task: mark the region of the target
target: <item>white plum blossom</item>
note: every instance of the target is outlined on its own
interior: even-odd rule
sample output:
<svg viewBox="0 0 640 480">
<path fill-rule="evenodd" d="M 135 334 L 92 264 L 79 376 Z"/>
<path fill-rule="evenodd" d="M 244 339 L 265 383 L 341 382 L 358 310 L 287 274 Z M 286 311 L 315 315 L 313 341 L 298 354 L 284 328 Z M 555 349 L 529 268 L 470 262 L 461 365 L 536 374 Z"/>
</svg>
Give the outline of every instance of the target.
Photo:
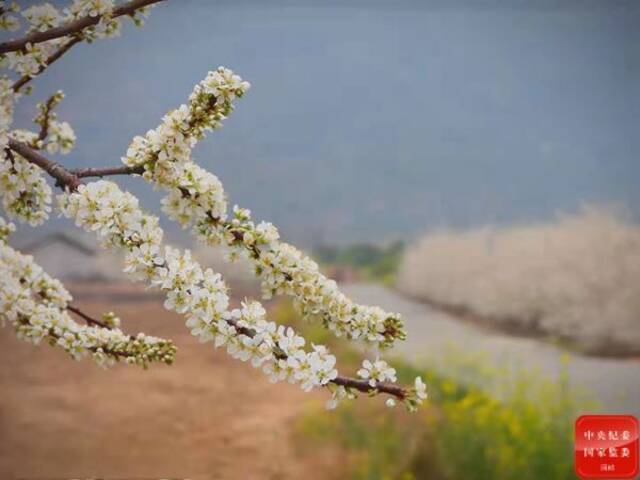
<svg viewBox="0 0 640 480">
<path fill-rule="evenodd" d="M 0 76 L 0 131 L 3 135 L 0 138 L 0 146 L 5 147 L 7 138 L 8 130 L 13 121 L 14 104 L 20 96 L 13 91 L 11 80 L 6 76 Z"/>
<path fill-rule="evenodd" d="M 414 384 L 414 388 L 418 399 L 423 400 L 427 398 L 426 387 L 426 386 L 422 380 L 421 377 L 416 377 Z"/>
<path fill-rule="evenodd" d="M 38 133 L 25 129 L 13 129 L 11 132 L 11 138 L 17 141 L 31 145 L 36 146 L 38 142 Z"/>
<path fill-rule="evenodd" d="M 426 400 L 428 396 L 426 390 L 426 385 L 419 376 L 415 378 L 413 388 L 410 389 L 404 399 L 404 403 L 409 411 L 414 411 Z"/>
<path fill-rule="evenodd" d="M 84 17 L 100 17 L 99 24 L 85 28 L 82 32 L 83 38 L 91 41 L 96 39 L 109 38 L 119 35 L 120 31 L 120 19 L 111 17 L 114 8 L 114 4 L 113 0 L 73 0 L 71 5 L 65 9 L 66 21 L 70 21 Z"/>
<path fill-rule="evenodd" d="M 378 382 L 396 382 L 396 371 L 384 361 L 379 359 L 379 358 L 372 362 L 366 358 L 363 362 L 362 367 L 357 373 L 360 378 L 367 380 L 372 387 L 375 387 Z"/>
<path fill-rule="evenodd" d="M 4 54 L 2 65 L 22 76 L 34 76 L 39 72 L 40 68 L 46 65 L 46 60 L 60 44 L 60 40 L 53 40 L 36 44 L 27 44 L 25 48 L 21 50 Z"/>
<path fill-rule="evenodd" d="M 0 153 L 0 194 L 4 211 L 11 217 L 21 221 L 28 222 L 31 226 L 36 226 L 44 222 L 49 216 L 52 193 L 51 188 L 44 179 L 42 170 L 28 162 L 16 153 L 10 154 L 4 148 Z"/>
<path fill-rule="evenodd" d="M 20 11 L 19 5 L 15 2 L 8 3 L 4 0 L 0 3 L 4 8 L 4 12 L 0 16 L 0 30 L 13 31 L 17 31 L 20 27 L 20 22 L 18 17 L 12 14 Z"/>
<path fill-rule="evenodd" d="M 216 347 L 225 347 L 232 357 L 251 362 L 254 367 L 262 369 L 273 380 L 285 380 L 298 384 L 306 391 L 328 384 L 337 377 L 336 360 L 324 346 L 313 345 L 310 351 L 304 351 L 305 341 L 290 328 L 278 327 L 275 323 L 266 320 L 266 311 L 259 302 L 245 300 L 239 308 L 231 309 L 226 285 L 220 275 L 209 269 L 203 270 L 188 251 L 182 251 L 168 246 L 162 247 L 163 232 L 158 225 L 158 219 L 141 211 L 136 197 L 119 189 L 115 183 L 102 180 L 79 186 L 76 192 L 59 195 L 60 208 L 64 215 L 74 219 L 77 226 L 96 233 L 104 246 L 122 248 L 126 251 L 125 269 L 134 279 L 143 281 L 166 292 L 165 308 L 185 314 L 187 328 L 202 342 L 213 342 Z"/>
<path fill-rule="evenodd" d="M 22 11 L 22 14 L 30 25 L 28 31 L 44 31 L 59 26 L 63 18 L 61 14 L 54 6 L 49 3 L 45 3 L 38 5 L 34 5 Z"/>
<path fill-rule="evenodd" d="M 0 195 L 4 211 L 14 219 L 28 223 L 33 226 L 39 225 L 47 219 L 51 210 L 52 191 L 45 179 L 41 169 L 30 163 L 18 154 L 7 149 L 9 138 L 28 144 L 35 148 L 41 148 L 44 144 L 36 133 L 21 129 L 8 132 L 12 121 L 14 102 L 19 96 L 12 91 L 10 79 L 3 77 L 0 81 L 0 138 Z M 75 141 L 75 136 L 70 126 L 65 122 L 57 122 L 55 113 L 50 111 L 65 97 L 60 91 L 52 95 L 48 102 L 37 104 L 40 112 L 34 120 L 49 135 L 43 135 L 44 140 L 48 140 L 47 150 L 51 152 L 69 152 Z"/>
<path fill-rule="evenodd" d="M 119 320 L 112 311 L 102 316 L 107 327 L 78 325 L 69 315 L 66 309 L 72 297 L 59 281 L 50 277 L 34 262 L 31 256 L 22 254 L 10 247 L 6 242 L 7 234 L 15 228 L 0 218 L 0 322 L 3 326 L 8 324 L 14 327 L 18 338 L 28 341 L 36 345 L 45 342 L 63 349 L 76 360 L 89 356 L 100 366 L 105 367 L 113 365 L 121 360 L 146 367 L 152 362 L 174 363 L 176 349 L 171 341 L 141 334 L 134 337 L 125 334 L 117 327 Z"/>
<path fill-rule="evenodd" d="M 59 152 L 63 154 L 69 153 L 75 144 L 76 138 L 75 134 L 69 123 L 58 121 L 58 115 L 54 112 L 54 108 L 64 99 L 64 93 L 59 90 L 52 95 L 47 101 L 38 103 L 37 107 L 39 111 L 38 115 L 34 119 L 34 123 L 40 126 L 41 134 L 36 134 L 35 132 L 14 130 L 11 133 L 13 138 L 28 144 L 34 148 L 39 149 L 46 148 L 47 152 L 53 154 Z"/>
<path fill-rule="evenodd" d="M 7 240 L 10 234 L 14 232 L 16 228 L 14 224 L 6 221 L 4 218 L 0 217 L 0 244 L 5 243 Z"/>
<path fill-rule="evenodd" d="M 97 24 L 88 26 L 73 35 L 79 39 L 89 41 L 114 37 L 119 35 L 121 27 L 121 18 L 113 16 L 114 4 L 113 0 L 73 0 L 69 6 L 60 11 L 49 2 L 31 6 L 21 11 L 19 5 L 14 2 L 5 7 L 5 11 L 0 17 L 0 29 L 16 31 L 20 28 L 19 18 L 11 13 L 21 12 L 26 21 L 26 33 L 42 32 L 85 17 L 100 17 Z M 60 48 L 64 48 L 69 42 L 74 41 L 73 36 L 64 36 L 39 43 L 29 43 L 22 49 L 0 54 L 0 67 L 8 68 L 21 76 L 34 77 L 47 67 L 47 60 L 53 56 Z M 151 6 L 147 6 L 137 10 L 129 16 L 135 25 L 141 26 Z"/>
<path fill-rule="evenodd" d="M 322 345 L 309 344 L 294 329 L 269 321 L 262 303 L 246 299 L 232 308 L 227 286 L 219 273 L 201 267 L 188 251 L 165 246 L 158 218 L 143 212 L 136 197 L 105 180 L 82 184 L 60 174 L 62 167 L 51 162 L 45 169 L 66 191 L 58 197 L 60 212 L 81 228 L 96 234 L 102 246 L 125 252 L 124 271 L 131 277 L 165 293 L 164 307 L 182 314 L 192 335 L 263 371 L 272 382 L 283 381 L 298 385 L 305 391 L 324 386 L 333 393 L 327 408 L 334 408 L 341 400 L 355 398 L 357 392 L 392 394 L 413 411 L 426 397 L 426 387 L 418 377 L 410 390 L 384 383 L 396 381 L 395 370 L 381 360 L 365 361 L 358 373 L 362 380 L 339 377 L 335 357 Z M 226 195 L 220 179 L 192 161 L 191 152 L 207 131 L 220 128 L 234 109 L 234 102 L 248 91 L 251 85 L 226 67 L 218 67 L 195 86 L 186 103 L 166 114 L 157 128 L 133 139 L 122 162 L 166 194 L 161 202 L 163 211 L 206 244 L 229 246 L 230 258 L 249 258 L 260 281 L 264 299 L 283 294 L 292 297 L 295 308 L 307 319 L 318 318 L 334 335 L 367 342 L 377 347 L 387 347 L 406 337 L 400 316 L 375 307 L 356 304 L 342 293 L 335 282 L 324 276 L 316 263 L 293 246 L 282 241 L 276 226 L 264 221 L 253 223 L 250 210 L 235 205 L 230 213 Z M 21 10 L 17 4 L 5 5 L 0 14 L 0 29 L 20 28 L 18 13 L 22 14 L 25 34 L 41 32 L 82 19 L 90 20 L 71 34 L 41 42 L 22 42 L 23 47 L 0 55 L 0 66 L 12 72 L 0 78 L 0 195 L 4 210 L 13 218 L 38 226 L 49 216 L 52 194 L 40 168 L 45 160 L 27 154 L 27 148 L 51 154 L 70 152 L 77 140 L 70 123 L 60 121 L 53 110 L 64 96 L 60 90 L 39 105 L 35 120 L 40 132 L 12 128 L 14 106 L 24 92 L 21 88 L 77 42 L 113 37 L 120 33 L 122 11 L 114 0 L 73 0 L 61 11 L 48 2 Z M 90 357 L 101 366 L 110 366 L 121 360 L 146 367 L 152 362 L 173 363 L 177 348 L 169 341 L 141 334 L 132 337 L 119 330 L 120 320 L 113 312 L 104 313 L 100 322 L 84 317 L 90 325 L 78 325 L 69 314 L 71 297 L 59 281 L 51 278 L 28 256 L 20 254 L 6 243 L 14 226 L 0 219 L 0 322 L 13 326 L 19 337 L 35 344 L 45 342 L 64 350 L 74 358 Z M 127 15 L 139 27 L 150 7 L 141 8 Z M 395 405 L 393 397 L 385 404 Z"/>
<path fill-rule="evenodd" d="M 333 388 L 332 397 L 327 401 L 326 406 L 327 409 L 330 410 L 336 409 L 340 402 L 344 400 L 351 400 L 356 398 L 355 393 L 351 390 L 341 385 Z"/>
<path fill-rule="evenodd" d="M 256 273 L 262 280 L 263 298 L 267 299 L 276 293 L 294 297 L 294 306 L 306 319 L 320 315 L 324 325 L 337 335 L 362 340 L 385 347 L 391 346 L 396 339 L 404 339 L 405 334 L 400 316 L 380 309 L 354 303 L 338 289 L 337 284 L 323 275 L 317 264 L 293 246 L 280 241 L 277 228 L 268 222 L 253 223 L 250 210 L 234 206 L 232 214 L 228 219 L 226 195 L 218 178 L 195 164 L 191 159 L 191 150 L 207 130 L 220 128 L 222 120 L 233 110 L 232 100 L 245 94 L 250 85 L 227 68 L 219 67 L 194 87 L 188 103 L 166 114 L 157 128 L 133 139 L 122 161 L 129 167 L 143 167 L 143 177 L 169 193 L 162 201 L 164 213 L 185 227 L 190 227 L 198 239 L 212 245 L 223 243 L 232 248 L 229 256 L 231 260 L 243 256 L 253 261 Z"/>
<path fill-rule="evenodd" d="M 76 138 L 75 134 L 69 123 L 52 120 L 49 125 L 49 134 L 48 141 L 46 145 L 46 149 L 48 152 L 53 154 L 59 152 L 65 154 L 69 153 L 75 144 Z"/>
<path fill-rule="evenodd" d="M 72 4 L 66 10 L 67 14 L 77 18 L 85 16 L 89 16 L 94 17 L 111 13 L 114 7 L 113 0 L 73 0 Z"/>
</svg>

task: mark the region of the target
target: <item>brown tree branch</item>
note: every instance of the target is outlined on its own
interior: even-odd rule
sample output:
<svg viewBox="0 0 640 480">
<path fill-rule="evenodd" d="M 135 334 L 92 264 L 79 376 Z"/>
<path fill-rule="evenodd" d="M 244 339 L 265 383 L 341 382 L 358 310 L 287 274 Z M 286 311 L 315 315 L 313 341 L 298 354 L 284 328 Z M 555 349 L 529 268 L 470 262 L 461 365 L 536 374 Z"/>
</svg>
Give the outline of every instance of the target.
<svg viewBox="0 0 640 480">
<path fill-rule="evenodd" d="M 54 107 L 56 103 L 60 98 L 57 94 L 53 94 L 55 95 L 50 96 L 44 106 L 44 110 L 41 117 L 39 116 L 37 117 L 36 122 L 39 123 L 41 128 L 35 143 L 43 142 L 47 138 L 51 119 L 51 114 Z"/>
<path fill-rule="evenodd" d="M 22 87 L 28 83 L 31 79 L 40 74 L 49 66 L 61 57 L 68 51 L 76 44 L 83 40 L 80 36 L 76 36 L 66 43 L 55 52 L 48 58 L 46 60 L 44 64 L 39 67 L 37 72 L 33 75 L 25 75 L 16 81 L 12 87 L 13 91 L 17 93 Z"/>
<path fill-rule="evenodd" d="M 79 178 L 72 174 L 61 165 L 54 161 L 48 159 L 38 152 L 27 145 L 10 138 L 8 144 L 10 149 L 19 154 L 29 162 L 40 167 L 56 180 L 57 184 L 62 187 L 68 187 L 71 191 L 76 190 L 78 186 L 82 183 Z"/>
<path fill-rule="evenodd" d="M 69 170 L 69 172 L 79 178 L 92 177 L 100 177 L 116 175 L 131 175 L 136 174 L 140 175 L 144 173 L 144 167 L 142 166 L 135 167 L 123 166 L 118 166 L 116 167 L 90 168 L 74 169 Z"/>
<path fill-rule="evenodd" d="M 77 315 L 84 320 L 90 325 L 99 326 L 103 328 L 111 329 L 111 326 L 99 320 L 95 319 L 82 311 L 78 308 L 68 303 L 66 309 Z"/>
<path fill-rule="evenodd" d="M 396 397 L 401 400 L 405 398 L 407 394 L 407 390 L 398 385 L 384 382 L 376 382 L 375 386 L 370 385 L 368 380 L 351 378 L 349 377 L 338 376 L 330 382 L 340 386 L 357 390 L 364 393 L 375 392 L 382 392 Z M 231 319 L 230 320 L 226 320 L 228 324 L 233 326 L 240 333 L 252 338 L 257 334 L 254 330 L 244 327 L 240 327 L 235 320 Z M 285 359 L 288 357 L 283 352 L 281 356 L 275 355 L 281 359 Z"/>
<path fill-rule="evenodd" d="M 87 347 L 88 351 L 95 353 L 101 348 L 102 349 L 102 353 L 118 357 L 125 358 L 131 357 L 131 353 L 126 351 L 110 349 L 108 348 L 93 346 L 95 347 Z M 52 329 L 48 329 L 46 336 L 51 338 L 58 341 L 61 337 Z M 29 325 L 29 319 L 21 314 L 18 318 L 17 323 L 21 325 Z M 173 345 L 171 341 L 169 345 Z M 128 337 L 132 338 L 131 336 Z"/>
<path fill-rule="evenodd" d="M 358 390 L 359 392 L 367 393 L 375 391 L 385 393 L 396 397 L 402 400 L 408 395 L 406 389 L 398 385 L 384 382 L 377 382 L 375 386 L 370 385 L 367 380 L 357 379 L 339 376 L 331 382 L 337 385 Z"/>
<path fill-rule="evenodd" d="M 107 349 L 104 353 L 116 356 L 125 358 L 130 355 L 126 352 L 119 351 L 115 350 L 111 350 Z M 46 336 L 54 339 L 55 340 L 59 340 L 61 335 L 56 334 L 53 329 L 48 329 Z M 29 325 L 29 319 L 21 315 L 16 322 L 20 325 Z M 96 353 L 97 347 L 91 347 L 86 350 Z"/>
<path fill-rule="evenodd" d="M 77 315 L 84 320 L 87 324 L 97 326 L 104 328 L 111 329 L 111 327 L 104 322 L 98 320 L 92 317 L 85 313 L 80 309 L 68 303 L 65 309 Z M 38 296 L 43 300 L 47 300 L 46 295 L 41 292 L 38 292 Z"/>
<path fill-rule="evenodd" d="M 24 49 L 28 43 L 35 44 L 69 35 L 73 35 L 78 33 L 88 27 L 98 24 L 102 17 L 100 16 L 86 16 L 60 26 L 49 29 L 43 32 L 34 32 L 21 38 L 0 43 L 0 54 Z M 165 0 L 134 0 L 113 9 L 111 16 L 113 19 L 124 15 L 130 15 L 142 8 Z"/>
<path fill-rule="evenodd" d="M 65 187 L 72 191 L 77 189 L 82 182 L 79 177 L 59 164 L 48 159 L 28 146 L 12 139 L 9 139 L 9 147 L 22 156 L 28 161 L 38 166 L 44 170 L 55 179 L 61 188 Z M 357 379 L 348 377 L 338 376 L 330 382 L 336 385 L 357 390 L 364 393 L 377 392 L 385 393 L 396 397 L 401 400 L 407 396 L 407 390 L 399 385 L 382 382 L 377 382 L 374 387 L 370 385 L 367 380 Z M 257 333 L 254 330 L 238 326 L 234 320 L 227 320 L 228 323 L 236 328 L 239 333 L 252 337 Z M 281 358 L 287 358 L 284 354 Z M 120 175 L 124 172 L 118 172 Z"/>
</svg>

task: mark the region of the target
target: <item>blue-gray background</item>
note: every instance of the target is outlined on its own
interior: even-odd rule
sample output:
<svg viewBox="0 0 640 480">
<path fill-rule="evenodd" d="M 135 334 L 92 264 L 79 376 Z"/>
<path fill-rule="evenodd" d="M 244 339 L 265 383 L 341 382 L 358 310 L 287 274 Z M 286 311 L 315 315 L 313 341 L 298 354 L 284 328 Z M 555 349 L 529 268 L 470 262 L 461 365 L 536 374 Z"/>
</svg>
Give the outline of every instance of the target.
<svg viewBox="0 0 640 480">
<path fill-rule="evenodd" d="M 221 177 L 231 201 L 252 209 L 258 218 L 274 221 L 287 238 L 306 244 L 409 238 L 430 227 L 446 225 L 462 227 L 549 219 L 558 211 L 575 211 L 582 203 L 622 205 L 639 217 L 640 183 L 640 2 L 606 1 L 331 2 L 181 1 L 158 5 L 142 29 L 126 28 L 120 38 L 78 46 L 36 81 L 33 98 L 21 103 L 18 120 L 24 127 L 33 113 L 33 103 L 61 87 L 67 94 L 59 115 L 73 124 L 79 139 L 76 149 L 62 160 L 70 166 L 118 164 L 132 137 L 156 126 L 164 112 L 184 102 L 194 83 L 218 65 L 229 66 L 254 85 L 222 130 L 213 133 L 195 149 L 194 158 Z M 155 210 L 160 197 L 140 180 L 128 179 L 123 182 Z M 175 240 L 181 238 L 174 223 L 163 222 Z"/>
</svg>

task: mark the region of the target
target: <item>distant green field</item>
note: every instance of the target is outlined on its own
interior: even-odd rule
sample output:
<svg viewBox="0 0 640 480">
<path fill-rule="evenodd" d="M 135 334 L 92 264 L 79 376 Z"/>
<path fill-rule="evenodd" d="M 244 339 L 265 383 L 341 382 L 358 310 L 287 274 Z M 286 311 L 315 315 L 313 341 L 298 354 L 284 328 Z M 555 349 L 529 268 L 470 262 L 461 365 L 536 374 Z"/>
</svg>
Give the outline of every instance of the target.
<svg viewBox="0 0 640 480">
<path fill-rule="evenodd" d="M 321 246 L 313 249 L 314 257 L 323 265 L 341 265 L 354 267 L 368 279 L 386 284 L 394 284 L 405 246 L 404 242 L 398 241 L 385 246 L 379 246 L 365 243 L 355 244 L 343 247 L 331 246 Z"/>
</svg>

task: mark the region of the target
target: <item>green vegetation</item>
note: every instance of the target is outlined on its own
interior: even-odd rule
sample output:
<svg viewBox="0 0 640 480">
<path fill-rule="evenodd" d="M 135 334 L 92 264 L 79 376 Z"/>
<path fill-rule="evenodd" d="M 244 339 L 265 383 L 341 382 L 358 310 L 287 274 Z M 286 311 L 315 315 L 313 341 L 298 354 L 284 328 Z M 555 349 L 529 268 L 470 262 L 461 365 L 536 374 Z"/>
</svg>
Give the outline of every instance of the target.
<svg viewBox="0 0 640 480">
<path fill-rule="evenodd" d="M 476 388 L 469 388 L 425 370 L 417 370 L 403 364 L 400 369 L 400 380 L 407 382 L 418 373 L 425 378 L 431 395 L 429 407 L 411 417 L 400 409 L 392 411 L 383 406 L 357 402 L 341 407 L 335 412 L 323 413 L 318 406 L 311 410 L 299 421 L 298 428 L 302 437 L 316 445 L 330 445 L 337 442 L 348 452 L 350 477 L 357 480 L 412 479 L 429 479 L 504 480 L 573 479 L 572 430 L 580 406 L 575 394 L 567 388 L 566 378 L 553 382 L 527 376 L 524 372 L 509 385 L 510 395 L 500 400 Z"/>
<path fill-rule="evenodd" d="M 574 479 L 572 441 L 573 423 L 579 412 L 592 406 L 583 395 L 569 388 L 566 374 L 552 381 L 532 371 L 511 366 L 495 367 L 484 361 L 453 351 L 442 362 L 451 370 L 463 375 L 488 388 L 484 389 L 464 385 L 431 369 L 418 369 L 401 361 L 392 362 L 398 371 L 399 382 L 407 383 L 420 374 L 427 384 L 430 397 L 428 406 L 415 414 L 408 414 L 401 408 L 389 409 L 380 401 L 357 401 L 341 405 L 337 411 L 327 412 L 319 404 L 312 405 L 296 426 L 302 448 L 314 453 L 319 447 L 331 448 L 338 444 L 347 459 L 349 478 L 356 480 L 424 479 L 505 480 Z M 344 342 L 330 338 L 320 327 L 309 324 L 297 324 L 311 341 L 328 341 L 339 357 L 342 371 L 355 370 L 360 355 Z M 277 312 L 286 323 L 295 323 L 290 307 L 283 303 Z"/>
<path fill-rule="evenodd" d="M 344 247 L 330 246 L 321 246 L 314 249 L 314 255 L 323 265 L 338 265 L 354 267 L 368 279 L 389 284 L 394 283 L 405 246 L 401 240 L 385 246 L 379 246 L 363 243 Z"/>
</svg>

